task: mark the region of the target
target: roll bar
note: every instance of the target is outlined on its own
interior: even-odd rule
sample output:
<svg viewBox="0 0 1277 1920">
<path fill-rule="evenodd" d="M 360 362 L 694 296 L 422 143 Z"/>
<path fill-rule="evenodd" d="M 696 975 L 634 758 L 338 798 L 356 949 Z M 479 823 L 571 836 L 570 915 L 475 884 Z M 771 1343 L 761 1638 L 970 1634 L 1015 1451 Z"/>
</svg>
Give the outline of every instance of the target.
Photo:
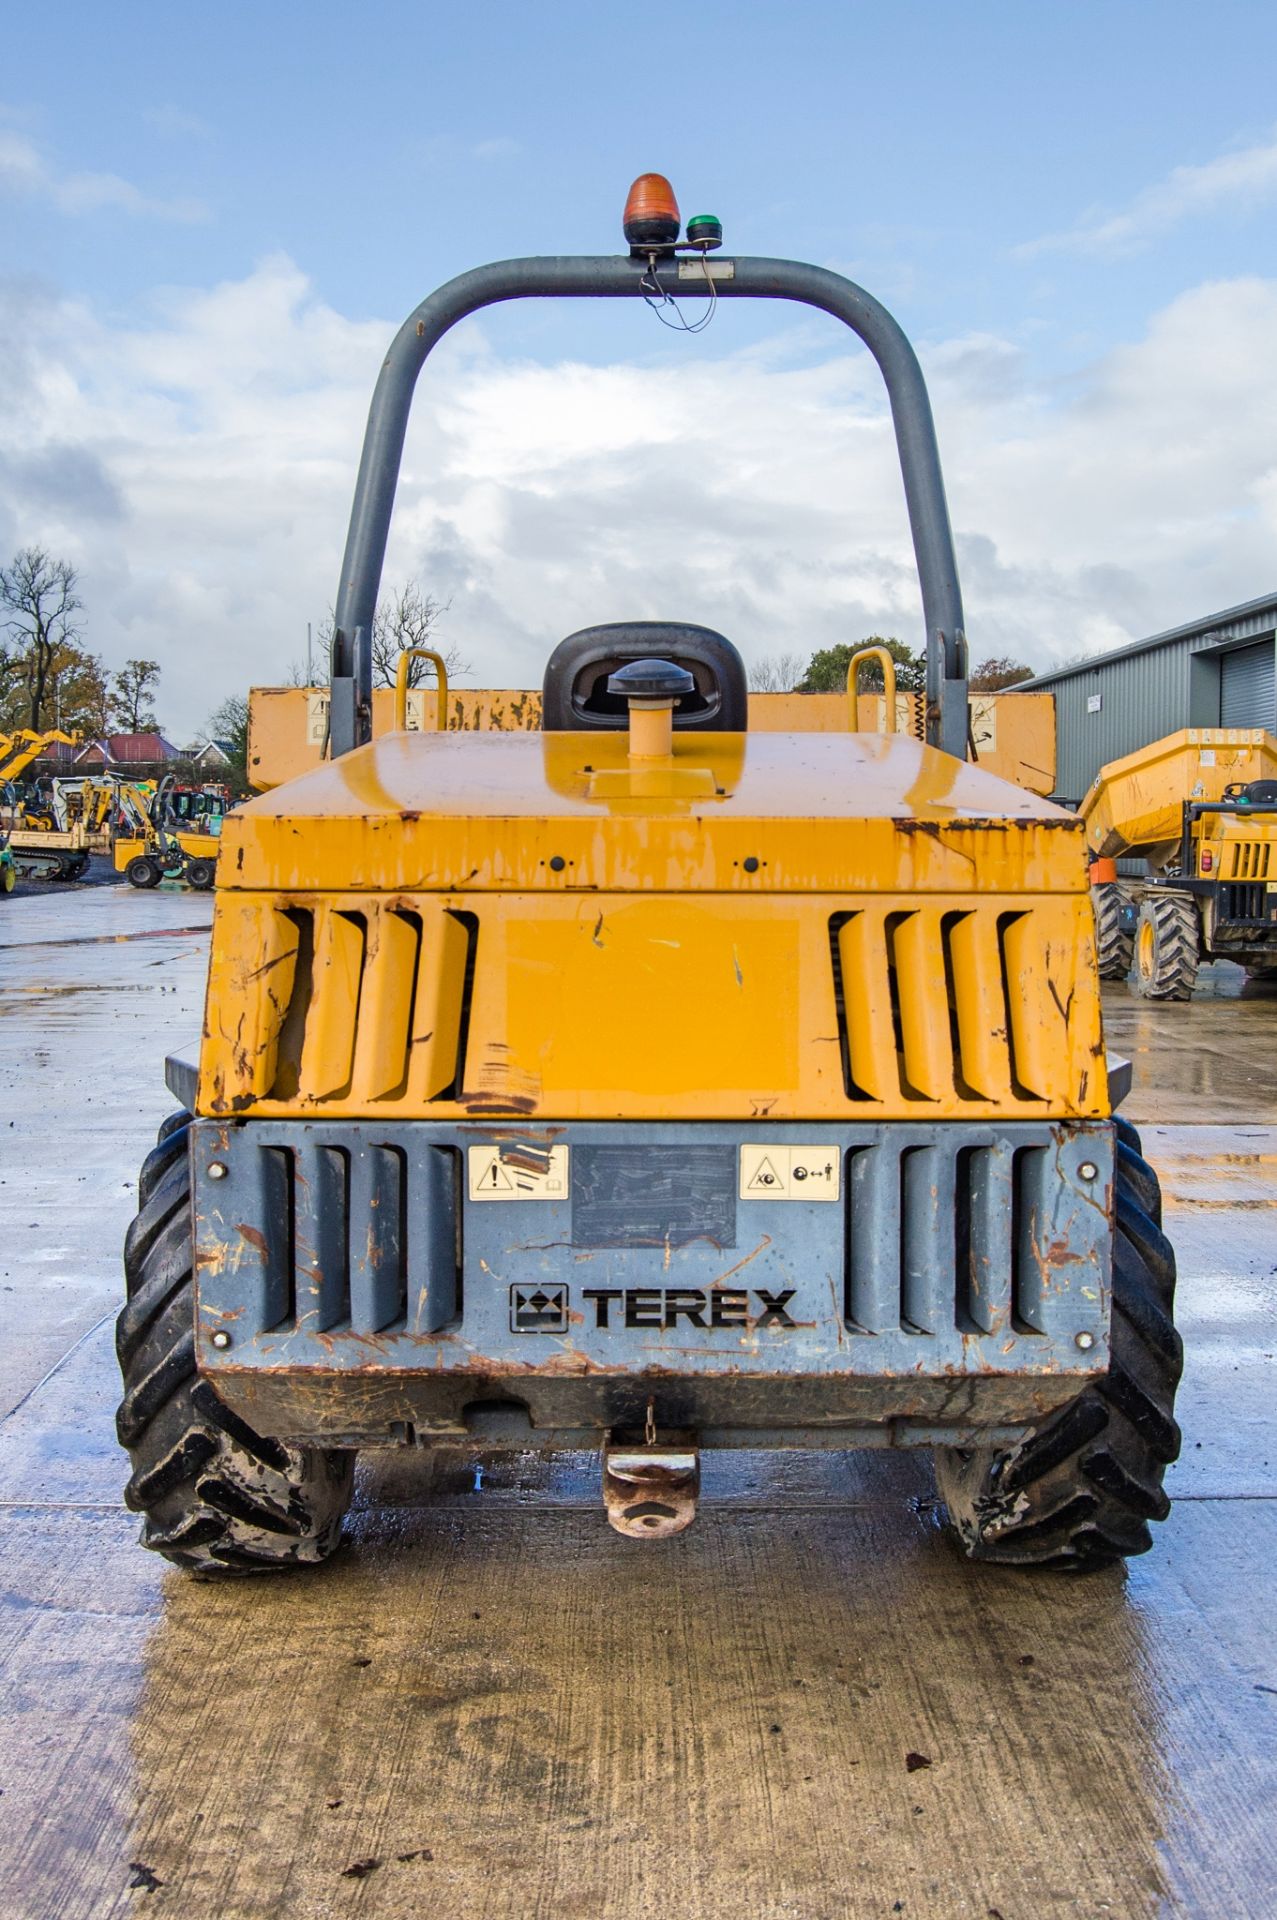
<svg viewBox="0 0 1277 1920">
<path fill-rule="evenodd" d="M 712 291 L 719 299 L 760 298 L 798 302 L 831 313 L 859 336 L 873 354 L 887 384 L 921 589 L 927 646 L 927 739 L 963 759 L 967 743 L 966 648 L 959 582 L 931 409 L 920 366 L 905 333 L 886 309 L 859 286 L 834 272 L 804 263 L 768 258 L 693 258 L 620 255 L 515 259 L 483 266 L 452 279 L 420 304 L 396 334 L 377 381 L 366 429 L 337 599 L 332 649 L 331 748 L 341 754 L 371 738 L 371 634 L 406 429 L 416 382 L 428 353 L 459 320 L 487 306 L 527 297 L 640 298 L 656 288 L 674 299 L 707 299 Z"/>
</svg>

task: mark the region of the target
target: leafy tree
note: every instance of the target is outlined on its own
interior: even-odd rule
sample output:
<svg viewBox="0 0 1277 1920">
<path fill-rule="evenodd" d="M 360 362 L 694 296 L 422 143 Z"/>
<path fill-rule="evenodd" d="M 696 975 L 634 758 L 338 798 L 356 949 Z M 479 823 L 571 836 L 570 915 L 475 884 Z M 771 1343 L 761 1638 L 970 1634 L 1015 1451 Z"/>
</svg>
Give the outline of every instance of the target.
<svg viewBox="0 0 1277 1920">
<path fill-rule="evenodd" d="M 1034 676 L 1033 671 L 1029 666 L 1005 656 L 995 656 L 982 661 L 971 669 L 968 684 L 971 692 L 992 692 L 1031 680 Z"/>
<path fill-rule="evenodd" d="M 21 548 L 8 567 L 0 568 L 0 688 L 21 717 L 17 723 L 39 733 L 53 725 L 50 681 L 58 658 L 76 651 L 80 632 L 74 616 L 84 609 L 78 593 L 78 573 L 71 563 L 53 558 L 40 546 Z"/>
<path fill-rule="evenodd" d="M 53 725 L 87 740 L 101 738 L 108 730 L 107 715 L 108 703 L 107 680 L 102 659 L 76 646 L 57 649 L 48 678 L 48 707 Z"/>
<path fill-rule="evenodd" d="M 90 740 L 101 736 L 106 727 L 106 679 L 101 659 L 76 645 L 55 647 L 48 666 L 42 703 L 40 732 L 54 727 Z M 6 673 L 4 649 L 0 647 L 0 732 L 10 733 L 28 727 L 30 720 L 30 702 L 25 657 L 19 655 L 14 672 Z"/>
<path fill-rule="evenodd" d="M 865 647 L 884 647 L 896 664 L 898 691 L 925 691 L 925 659 L 914 654 L 905 644 L 894 638 L 873 635 L 854 646 L 846 642 L 818 651 L 812 656 L 803 679 L 798 684 L 796 690 L 803 693 L 842 692 L 846 687 L 848 667 L 853 654 Z M 878 662 L 869 662 L 861 672 L 858 683 L 863 691 L 883 691 L 883 677 Z"/>
<path fill-rule="evenodd" d="M 153 660 L 131 659 L 112 676 L 108 707 L 108 718 L 112 728 L 122 733 L 155 732 L 159 725 L 152 705 L 154 690 L 159 680 L 161 671 L 159 663 Z"/>
</svg>

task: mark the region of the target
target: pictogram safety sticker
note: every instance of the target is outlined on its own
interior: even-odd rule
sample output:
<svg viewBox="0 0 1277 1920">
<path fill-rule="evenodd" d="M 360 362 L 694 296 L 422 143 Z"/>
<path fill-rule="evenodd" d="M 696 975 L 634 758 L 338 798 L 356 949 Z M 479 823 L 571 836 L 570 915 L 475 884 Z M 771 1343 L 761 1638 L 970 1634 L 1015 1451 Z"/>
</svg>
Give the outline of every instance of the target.
<svg viewBox="0 0 1277 1920">
<path fill-rule="evenodd" d="M 778 1200 L 837 1201 L 840 1195 L 841 1156 L 838 1148 L 783 1144 L 743 1144 L 740 1149 L 739 1197 L 743 1200 L 771 1199 Z"/>
<path fill-rule="evenodd" d="M 569 1149 L 566 1145 L 543 1148 L 520 1141 L 498 1146 L 470 1146 L 468 1153 L 468 1190 L 471 1201 L 564 1200 L 568 1194 Z"/>
</svg>

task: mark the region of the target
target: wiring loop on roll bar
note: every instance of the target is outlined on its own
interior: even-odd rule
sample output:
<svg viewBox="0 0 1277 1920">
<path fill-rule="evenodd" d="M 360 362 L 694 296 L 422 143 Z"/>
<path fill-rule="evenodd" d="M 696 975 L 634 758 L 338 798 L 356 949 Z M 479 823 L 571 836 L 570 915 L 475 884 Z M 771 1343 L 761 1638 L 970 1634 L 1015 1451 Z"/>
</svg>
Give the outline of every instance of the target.
<svg viewBox="0 0 1277 1920">
<path fill-rule="evenodd" d="M 677 302 L 659 282 L 656 272 L 657 255 L 653 253 L 648 256 L 649 265 L 640 282 L 645 303 L 664 326 L 693 335 L 703 332 L 715 317 L 718 301 L 717 291 L 709 265 L 708 254 L 702 251 L 701 260 L 708 291 L 708 305 L 703 315 L 695 322 L 689 322 L 683 315 Z"/>
</svg>

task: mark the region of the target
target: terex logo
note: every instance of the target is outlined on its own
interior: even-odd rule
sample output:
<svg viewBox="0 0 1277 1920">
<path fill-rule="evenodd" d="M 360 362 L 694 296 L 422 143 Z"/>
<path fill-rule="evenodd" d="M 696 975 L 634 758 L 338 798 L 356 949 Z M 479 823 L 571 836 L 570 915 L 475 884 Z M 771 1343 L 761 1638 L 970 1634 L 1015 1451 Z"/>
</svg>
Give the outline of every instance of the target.
<svg viewBox="0 0 1277 1920">
<path fill-rule="evenodd" d="M 797 1289 L 770 1292 L 760 1288 L 747 1290 L 712 1287 L 706 1289 L 624 1288 L 589 1288 L 582 1291 L 582 1298 L 594 1305 L 595 1328 L 606 1330 L 613 1328 L 671 1330 L 681 1321 L 698 1328 L 743 1327 L 753 1329 L 769 1326 L 792 1327 L 797 1324 L 786 1309 Z M 750 1295 L 760 1303 L 757 1311 L 751 1311 Z"/>
</svg>

